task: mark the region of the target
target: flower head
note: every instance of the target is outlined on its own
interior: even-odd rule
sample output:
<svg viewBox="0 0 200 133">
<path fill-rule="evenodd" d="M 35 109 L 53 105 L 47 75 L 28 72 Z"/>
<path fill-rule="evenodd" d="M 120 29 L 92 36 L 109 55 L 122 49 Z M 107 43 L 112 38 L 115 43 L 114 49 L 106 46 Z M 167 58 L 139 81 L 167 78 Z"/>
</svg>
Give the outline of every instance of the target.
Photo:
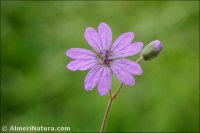
<svg viewBox="0 0 200 133">
<path fill-rule="evenodd" d="M 112 77 L 112 73 L 114 73 L 120 81 L 127 85 L 131 86 L 135 84 L 135 79 L 134 81 L 133 75 L 141 75 L 142 71 L 141 66 L 137 63 L 132 61 L 124 58 L 137 54 L 142 50 L 143 44 L 142 42 L 137 42 L 131 43 L 135 35 L 131 32 L 127 32 L 121 35 L 115 40 L 112 45 L 112 32 L 110 27 L 105 23 L 101 23 L 98 27 L 98 33 L 94 28 L 90 27 L 86 28 L 84 35 L 86 40 L 90 46 L 95 50 L 92 51 L 80 48 L 72 48 L 67 51 L 66 55 L 74 60 L 70 62 L 67 66 L 68 69 L 73 71 L 80 70 L 82 71 L 90 69 L 85 79 L 85 89 L 89 91 L 93 89 L 97 84 L 98 88 L 98 91 L 101 96 L 106 95 L 110 91 L 111 87 Z"/>
</svg>

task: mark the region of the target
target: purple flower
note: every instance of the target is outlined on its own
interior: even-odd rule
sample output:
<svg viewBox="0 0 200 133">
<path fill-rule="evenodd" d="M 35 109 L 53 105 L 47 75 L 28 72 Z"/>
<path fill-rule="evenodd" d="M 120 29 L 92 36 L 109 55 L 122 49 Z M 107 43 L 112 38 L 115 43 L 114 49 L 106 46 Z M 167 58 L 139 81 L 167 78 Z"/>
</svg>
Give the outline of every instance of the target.
<svg viewBox="0 0 200 133">
<path fill-rule="evenodd" d="M 93 89 L 97 84 L 99 94 L 102 96 L 106 95 L 110 91 L 111 87 L 112 77 L 112 73 L 114 73 L 120 81 L 127 85 L 131 86 L 135 84 L 135 79 L 134 81 L 133 75 L 141 75 L 142 71 L 141 66 L 137 63 L 130 60 L 124 58 L 134 55 L 138 53 L 142 50 L 143 44 L 142 42 L 137 42 L 131 43 L 135 35 L 131 32 L 127 32 L 119 36 L 112 45 L 112 32 L 110 27 L 105 23 L 101 23 L 98 27 L 98 33 L 94 28 L 90 27 L 86 28 L 84 35 L 86 40 L 90 46 L 95 50 L 92 51 L 80 48 L 72 48 L 67 51 L 66 55 L 74 60 L 70 62 L 67 66 L 68 69 L 74 71 L 80 70 L 81 71 L 92 69 L 88 73 L 85 79 L 85 89 L 88 91 Z"/>
</svg>

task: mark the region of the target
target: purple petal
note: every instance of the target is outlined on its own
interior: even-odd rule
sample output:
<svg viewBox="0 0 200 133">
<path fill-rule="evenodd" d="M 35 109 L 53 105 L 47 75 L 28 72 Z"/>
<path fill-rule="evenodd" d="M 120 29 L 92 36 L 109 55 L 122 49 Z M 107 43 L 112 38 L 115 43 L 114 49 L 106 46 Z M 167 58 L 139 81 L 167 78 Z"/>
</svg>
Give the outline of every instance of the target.
<svg viewBox="0 0 200 133">
<path fill-rule="evenodd" d="M 133 38 L 134 38 L 134 34 L 132 32 L 128 32 L 126 33 L 125 33 L 119 36 L 112 46 L 111 50 L 115 55 L 115 51 L 116 52 L 121 49 L 125 47 L 132 42 Z"/>
<path fill-rule="evenodd" d="M 106 66 L 105 65 L 101 76 L 98 82 L 98 91 L 101 96 L 103 96 L 107 94 L 110 90 L 111 88 L 112 76 L 110 68 L 109 68 Z"/>
<path fill-rule="evenodd" d="M 71 58 L 74 59 L 97 59 L 97 58 L 96 54 L 86 49 L 78 48 L 72 48 L 68 50 L 67 49 L 66 55 Z"/>
<path fill-rule="evenodd" d="M 130 56 L 137 54 L 141 51 L 143 47 L 143 43 L 141 42 L 136 42 L 128 45 L 124 48 L 120 50 L 112 55 L 112 58 L 122 58 Z"/>
<path fill-rule="evenodd" d="M 156 40 L 151 43 L 154 43 L 154 47 L 159 50 L 161 50 L 163 47 L 162 42 L 161 44 L 160 40 Z"/>
<path fill-rule="evenodd" d="M 89 71 L 85 79 L 85 89 L 88 90 L 88 91 L 93 89 L 96 85 L 102 73 L 103 69 L 104 68 L 99 65 L 96 66 Z"/>
<path fill-rule="evenodd" d="M 105 23 L 101 23 L 98 28 L 99 37 L 101 42 L 102 47 L 104 50 L 108 50 L 110 48 L 112 41 L 112 32 L 110 27 Z"/>
<path fill-rule="evenodd" d="M 125 69 L 118 66 L 114 64 L 113 65 L 112 63 L 111 68 L 113 72 L 117 77 L 120 81 L 127 85 L 131 86 L 135 84 L 135 81 L 132 75 L 130 74 L 132 73 L 130 73 Z"/>
<path fill-rule="evenodd" d="M 101 42 L 99 38 L 98 34 L 94 28 L 90 27 L 86 28 L 86 29 L 84 34 L 85 38 L 90 46 L 99 53 L 102 49 L 101 44 Z"/>
<path fill-rule="evenodd" d="M 137 63 L 127 59 L 119 59 L 115 61 L 114 60 L 114 65 L 120 67 L 120 68 L 125 70 L 130 73 L 134 75 L 141 75 L 142 74 L 142 70 L 141 66 Z"/>
<path fill-rule="evenodd" d="M 74 71 L 80 70 L 81 71 L 87 70 L 97 65 L 99 62 L 98 60 L 73 60 L 75 61 L 71 61 L 67 66 L 68 69 Z"/>
</svg>

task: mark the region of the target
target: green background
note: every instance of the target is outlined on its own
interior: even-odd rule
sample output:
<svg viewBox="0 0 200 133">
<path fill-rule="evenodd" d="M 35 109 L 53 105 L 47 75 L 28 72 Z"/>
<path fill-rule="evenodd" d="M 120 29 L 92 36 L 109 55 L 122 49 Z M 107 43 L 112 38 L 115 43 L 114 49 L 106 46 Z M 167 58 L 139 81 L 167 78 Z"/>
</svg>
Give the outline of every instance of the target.
<svg viewBox="0 0 200 133">
<path fill-rule="evenodd" d="M 124 86 L 118 97 L 114 102 L 106 129 L 106 131 L 130 131 L 135 132 L 140 131 L 165 132 L 175 131 L 180 132 L 187 131 L 192 132 L 199 131 L 199 1 L 163 1 L 159 2 L 137 1 L 117 1 L 113 2 L 99 1 L 94 2 L 80 1 L 74 2 L 70 1 L 46 2 L 27 2 L 1 1 L 1 119 L 2 125 L 11 126 L 11 125 L 24 126 L 36 125 L 41 126 L 70 126 L 72 132 L 80 132 L 99 131 L 102 120 L 108 99 L 108 96 L 102 97 L 98 95 L 96 87 L 91 93 L 84 90 L 84 78 L 88 72 L 73 72 L 66 69 L 66 65 L 71 60 L 65 54 L 66 50 L 73 47 L 90 48 L 84 38 L 83 34 L 86 27 L 91 26 L 96 28 L 102 22 L 106 22 L 111 26 L 113 33 L 113 40 L 123 33 L 129 31 L 134 32 L 135 36 L 134 41 L 142 41 L 146 45 L 152 41 L 158 39 L 163 43 L 164 48 L 159 57 L 151 61 L 145 61 L 141 63 L 144 73 L 140 76 L 135 76 L 136 85 L 132 87 Z M 113 76 L 112 89 L 116 89 L 120 82 Z M 130 58 L 136 61 L 139 55 Z"/>
</svg>

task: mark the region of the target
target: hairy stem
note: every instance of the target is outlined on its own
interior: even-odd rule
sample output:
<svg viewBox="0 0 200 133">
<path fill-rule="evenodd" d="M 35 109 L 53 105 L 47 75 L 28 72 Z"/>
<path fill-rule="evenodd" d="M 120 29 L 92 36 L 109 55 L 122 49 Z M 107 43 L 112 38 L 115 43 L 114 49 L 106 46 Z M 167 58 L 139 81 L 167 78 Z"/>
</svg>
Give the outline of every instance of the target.
<svg viewBox="0 0 200 133">
<path fill-rule="evenodd" d="M 109 97 L 110 95 L 106 110 L 104 116 L 101 127 L 100 132 L 101 133 L 103 133 L 106 126 L 107 121 L 109 116 L 109 114 L 113 100 L 117 98 L 118 94 L 122 88 L 124 84 L 121 82 L 117 90 L 115 91 L 113 95 L 112 94 L 110 89 Z M 138 63 L 143 60 L 143 59 L 141 56 L 136 62 Z"/>
</svg>

